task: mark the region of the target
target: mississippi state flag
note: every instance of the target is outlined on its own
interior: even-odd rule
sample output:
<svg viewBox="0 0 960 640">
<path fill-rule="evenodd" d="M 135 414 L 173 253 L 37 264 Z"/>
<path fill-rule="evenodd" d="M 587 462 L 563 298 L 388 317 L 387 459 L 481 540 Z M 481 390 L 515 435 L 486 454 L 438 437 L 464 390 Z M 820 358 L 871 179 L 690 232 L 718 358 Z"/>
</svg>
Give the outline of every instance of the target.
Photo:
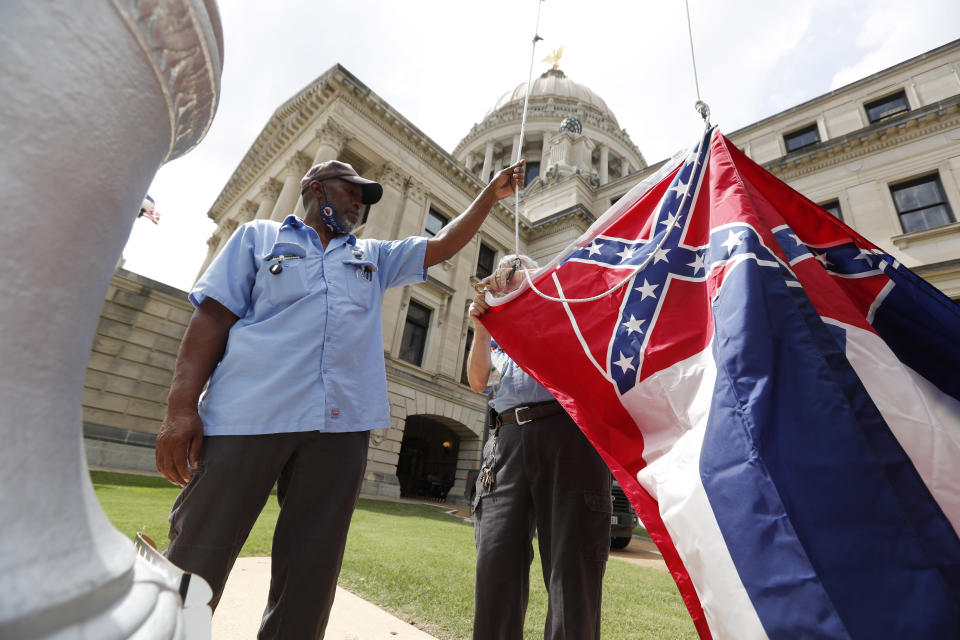
<svg viewBox="0 0 960 640">
<path fill-rule="evenodd" d="M 679 155 L 617 202 L 584 236 L 482 318 L 498 343 L 527 371 L 554 393 L 609 465 L 660 548 L 701 638 L 960 638 L 960 308 L 898 262 L 745 157 L 721 133 L 709 130 L 689 154 Z"/>
</svg>

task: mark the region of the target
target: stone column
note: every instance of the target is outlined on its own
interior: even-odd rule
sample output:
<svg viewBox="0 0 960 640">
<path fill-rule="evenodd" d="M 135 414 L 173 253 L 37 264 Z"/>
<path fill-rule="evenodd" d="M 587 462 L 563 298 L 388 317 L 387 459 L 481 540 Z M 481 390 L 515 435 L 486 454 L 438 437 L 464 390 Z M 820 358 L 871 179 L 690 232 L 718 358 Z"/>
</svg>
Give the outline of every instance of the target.
<svg viewBox="0 0 960 640">
<path fill-rule="evenodd" d="M 282 188 L 270 217 L 270 220 L 281 221 L 294 212 L 297 202 L 300 197 L 300 181 L 311 165 L 310 158 L 297 150 L 285 165 L 285 175 Z"/>
<path fill-rule="evenodd" d="M 481 175 L 480 177 L 481 181 L 486 182 L 490 180 L 490 172 L 492 168 L 494 145 L 492 141 L 488 141 L 485 148 L 484 157 Z"/>
<path fill-rule="evenodd" d="M 600 179 L 600 185 L 605 184 L 609 182 L 609 147 L 605 144 L 601 144 L 600 149 L 599 169 Z"/>
<path fill-rule="evenodd" d="M 137 547 L 108 521 L 93 491 L 83 447 L 80 407 L 90 350 L 108 286 L 144 195 L 157 170 L 165 162 L 184 155 L 203 138 L 215 113 L 223 59 L 221 26 L 214 1 L 198 0 L 159 3 L 89 2 L 78 11 L 27 0 L 4 0 L 0 25 L 0 83 L 7 99 L 0 100 L 0 198 L 5 204 L 4 229 L 0 237 L 0 327 L 0 513 L 4 514 L 0 542 L 0 638 L 141 638 L 145 640 L 210 637 L 209 587 L 200 603 L 205 613 L 190 605 L 202 578 L 192 578 L 183 603 L 178 592 L 183 573 L 152 550 L 138 554 Z M 68 207 L 50 206 L 51 202 L 70 202 Z"/>
<path fill-rule="evenodd" d="M 406 191 L 406 197 L 404 211 L 401 216 L 402 224 L 398 237 L 404 237 L 414 235 L 422 235 L 423 229 L 424 214 L 427 192 L 427 188 L 424 183 L 412 177 L 407 180 Z"/>
<path fill-rule="evenodd" d="M 208 240 L 208 253 L 201 267 L 198 272 L 197 279 L 204 273 L 209 265 L 226 243 L 229 238 L 239 225 L 253 219 L 256 213 L 257 207 L 256 203 L 248 200 L 241 207 L 240 211 L 235 218 L 223 221 L 213 235 Z"/>
<path fill-rule="evenodd" d="M 217 246 L 216 253 L 219 253 L 235 232 L 239 225 L 238 221 L 235 219 L 228 219 L 223 222 L 222 227 L 221 239 Z"/>
<path fill-rule="evenodd" d="M 260 203 L 255 215 L 255 219 L 269 219 L 272 212 L 275 206 L 283 185 L 280 181 L 270 176 L 261 187 L 259 193 L 260 199 Z"/>
<path fill-rule="evenodd" d="M 405 198 L 406 183 L 409 177 L 396 166 L 388 162 L 382 168 L 375 179 L 383 186 L 383 195 L 380 201 L 372 206 L 368 222 L 370 232 L 366 235 L 379 238 L 398 238 Z"/>
<path fill-rule="evenodd" d="M 235 218 L 238 224 L 243 224 L 252 220 L 253 220 L 256 215 L 258 208 L 258 204 L 255 202 L 247 199 L 241 206 Z"/>
<path fill-rule="evenodd" d="M 312 166 L 330 160 L 337 159 L 348 141 L 350 137 L 346 129 L 333 120 L 327 120 L 324 125 L 316 130 L 315 136 L 319 143 L 319 147 L 313 158 Z"/>
<path fill-rule="evenodd" d="M 547 170 L 549 162 L 551 145 L 548 139 L 548 133 L 544 131 L 543 137 L 540 161 L 540 175 L 543 176 Z"/>
</svg>

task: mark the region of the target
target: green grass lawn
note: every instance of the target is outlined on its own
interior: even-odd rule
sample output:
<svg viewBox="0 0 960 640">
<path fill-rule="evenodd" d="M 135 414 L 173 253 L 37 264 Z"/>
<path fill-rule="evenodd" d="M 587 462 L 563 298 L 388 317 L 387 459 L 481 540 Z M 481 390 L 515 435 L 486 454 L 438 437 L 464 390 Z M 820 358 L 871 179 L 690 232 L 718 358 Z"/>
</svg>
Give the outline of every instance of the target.
<svg viewBox="0 0 960 640">
<path fill-rule="evenodd" d="M 361 499 L 353 517 L 340 579 L 340 585 L 441 639 L 469 638 L 471 630 L 475 555 L 472 526 L 432 506 Z M 696 633 L 671 578 L 665 573 L 612 559 L 607 566 L 603 595 L 602 636 L 608 640 L 696 638 Z M 132 537 L 141 530 L 154 539 L 162 550 L 167 544 L 167 514 L 180 489 L 159 478 L 93 471 L 91 476 L 98 498 L 117 529 Z M 537 555 L 531 569 L 531 591 L 524 637 L 530 639 L 541 638 L 547 603 Z M 272 531 L 279 510 L 275 500 L 269 501 L 241 552 L 241 556 L 269 556 Z"/>
</svg>

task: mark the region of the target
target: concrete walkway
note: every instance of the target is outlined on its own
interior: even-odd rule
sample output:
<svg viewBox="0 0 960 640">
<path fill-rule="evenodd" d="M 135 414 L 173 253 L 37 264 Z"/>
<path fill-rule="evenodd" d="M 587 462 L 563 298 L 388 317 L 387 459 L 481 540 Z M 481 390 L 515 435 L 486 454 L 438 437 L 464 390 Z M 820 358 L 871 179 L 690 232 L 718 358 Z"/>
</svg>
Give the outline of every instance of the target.
<svg viewBox="0 0 960 640">
<path fill-rule="evenodd" d="M 236 562 L 213 620 L 212 640 L 242 640 L 255 638 L 267 597 L 270 578 L 270 558 L 239 558 Z M 437 640 L 434 637 L 403 621 L 339 586 L 326 632 L 325 640 Z M 634 537 L 626 549 L 611 551 L 611 558 L 650 568 L 667 571 L 663 559 L 656 547 L 649 539 Z M 414 499 L 400 499 L 400 501 L 435 506 L 449 512 L 450 516 L 470 521 L 469 510 L 444 504 L 428 503 Z"/>
<path fill-rule="evenodd" d="M 266 603 L 270 578 L 270 558 L 240 558 L 236 562 L 227 583 L 212 624 L 212 640 L 243 640 L 256 638 L 263 609 Z M 348 591 L 338 588 L 325 636 L 326 640 L 436 640 L 434 637 L 399 619 Z"/>
</svg>

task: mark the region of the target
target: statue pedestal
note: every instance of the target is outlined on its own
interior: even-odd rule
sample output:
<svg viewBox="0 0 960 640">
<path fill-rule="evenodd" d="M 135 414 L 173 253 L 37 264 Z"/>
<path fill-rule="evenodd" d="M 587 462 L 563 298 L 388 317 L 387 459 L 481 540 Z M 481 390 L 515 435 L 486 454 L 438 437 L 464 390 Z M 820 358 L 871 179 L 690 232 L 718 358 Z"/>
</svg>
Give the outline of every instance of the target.
<svg viewBox="0 0 960 640">
<path fill-rule="evenodd" d="M 144 195 L 159 165 L 188 151 L 203 137 L 216 109 L 222 58 L 219 17 L 212 0 L 173 1 L 91 0 L 78 4 L 5 0 L 0 28 L 0 87 L 0 200 L 3 204 L 0 233 L 0 410 L 0 477 L 0 573 L 5 591 L 0 601 L 0 637 L 186 638 L 179 591 L 168 576 L 138 556 L 133 544 L 109 524 L 93 493 L 82 448 L 81 399 L 87 361 L 106 289 Z"/>
</svg>

